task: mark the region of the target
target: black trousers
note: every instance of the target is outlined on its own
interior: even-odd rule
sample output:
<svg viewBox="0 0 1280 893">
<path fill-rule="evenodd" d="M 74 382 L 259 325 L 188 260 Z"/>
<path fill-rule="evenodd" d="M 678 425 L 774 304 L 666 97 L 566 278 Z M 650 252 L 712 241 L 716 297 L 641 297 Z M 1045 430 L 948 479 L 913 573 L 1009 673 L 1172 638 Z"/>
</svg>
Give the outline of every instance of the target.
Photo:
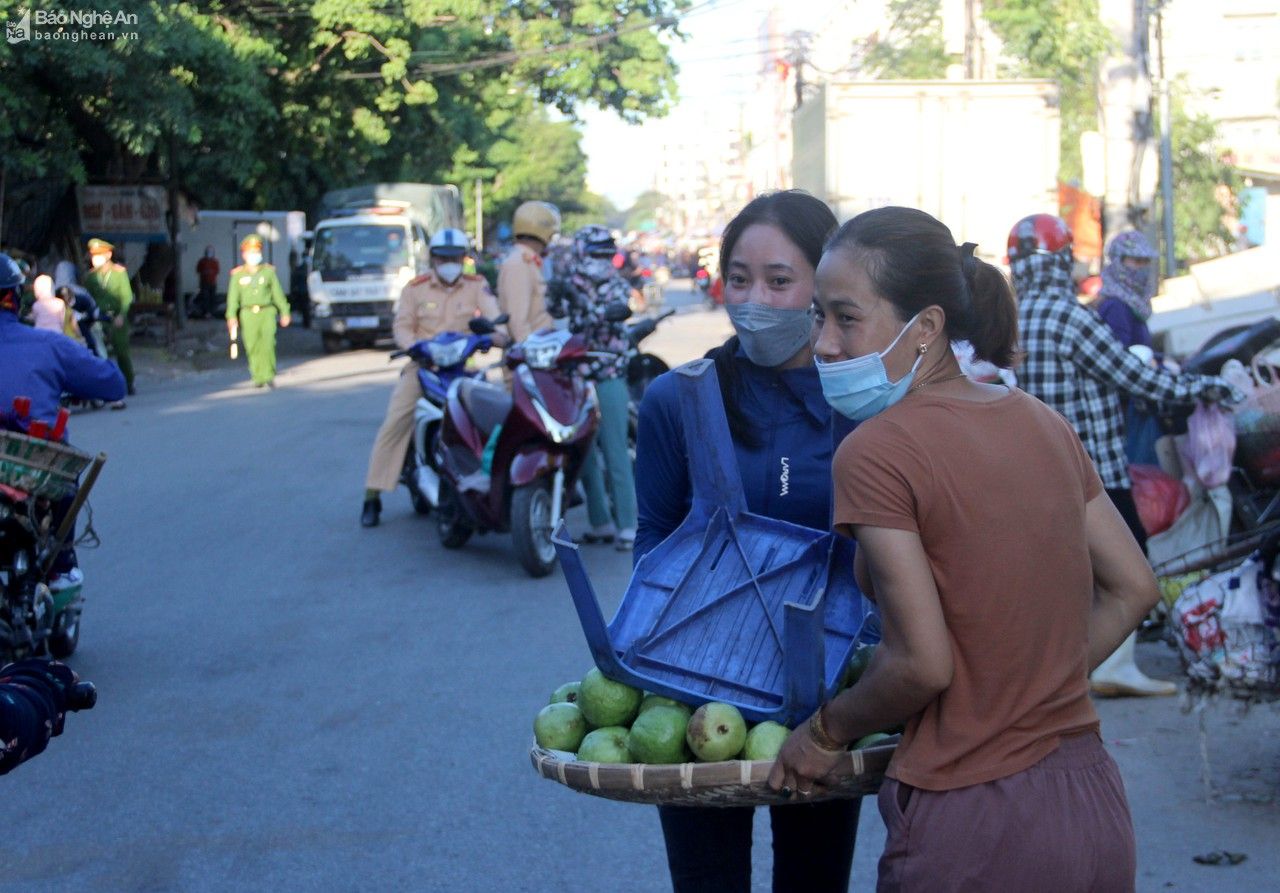
<svg viewBox="0 0 1280 893">
<path fill-rule="evenodd" d="M 1143 526 L 1131 489 L 1127 488 L 1120 489 L 1106 489 L 1107 494 L 1129 527 L 1142 551 L 1146 554 L 1147 535 Z"/>
<path fill-rule="evenodd" d="M 770 807 L 773 842 L 773 892 L 780 893 L 847 893 L 849 882 L 861 803 L 860 799 Z M 709 808 L 658 806 L 674 893 L 748 893 L 751 889 L 751 856 L 753 808 Z"/>
</svg>

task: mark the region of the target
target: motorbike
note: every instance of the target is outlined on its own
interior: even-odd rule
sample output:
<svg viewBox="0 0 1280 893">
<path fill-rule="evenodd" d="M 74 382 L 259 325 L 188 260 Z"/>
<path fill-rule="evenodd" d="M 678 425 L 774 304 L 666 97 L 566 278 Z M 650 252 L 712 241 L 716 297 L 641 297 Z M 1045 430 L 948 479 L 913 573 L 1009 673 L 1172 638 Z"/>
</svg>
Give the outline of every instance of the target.
<svg viewBox="0 0 1280 893">
<path fill-rule="evenodd" d="M 546 576 L 555 567 L 556 553 L 551 537 L 572 495 L 598 426 L 599 412 L 594 387 L 578 373 L 577 367 L 592 356 L 582 336 L 546 328 L 507 350 L 506 365 L 511 371 L 511 392 L 488 382 L 459 377 L 449 387 L 434 453 L 441 477 L 435 524 L 444 547 L 459 549 L 477 532 L 510 532 L 520 565 L 533 577 Z M 620 311 L 611 307 L 609 317 L 621 321 L 629 312 L 623 304 Z"/>
<path fill-rule="evenodd" d="M 492 320 L 477 318 L 469 322 L 470 333 L 444 332 L 418 342 L 407 349 L 394 352 L 389 359 L 408 357 L 416 364 L 416 376 L 422 393 L 415 406 L 413 436 L 406 453 L 401 480 L 408 490 L 414 511 L 422 515 L 427 515 L 439 500 L 439 473 L 433 448 L 449 390 L 453 382 L 461 378 L 483 379 L 483 370 L 468 370 L 465 365 L 474 354 L 486 352 L 493 347 L 492 335 L 496 326 L 509 320 L 506 313 Z"/>
<path fill-rule="evenodd" d="M 638 412 L 640 403 L 649 384 L 660 375 L 668 371 L 670 367 L 656 355 L 639 351 L 639 343 L 654 333 L 658 324 L 675 313 L 675 309 L 670 309 L 657 316 L 646 318 L 628 327 L 627 335 L 630 346 L 627 356 L 627 382 L 629 395 L 628 412 L 628 450 L 634 464 L 635 448 L 638 425 Z"/>
<path fill-rule="evenodd" d="M 1229 361 L 1236 360 L 1248 368 L 1255 357 L 1280 344 L 1280 318 L 1269 317 L 1251 325 L 1231 327 L 1210 337 L 1199 350 L 1184 360 L 1181 367 L 1184 372 L 1218 376 Z M 1235 466 L 1228 484 L 1231 493 L 1236 521 L 1243 531 L 1255 531 L 1280 520 L 1280 487 L 1276 486 L 1275 478 L 1278 473 L 1273 470 L 1270 477 L 1243 467 L 1240 461 L 1242 443 L 1238 443 Z M 1185 433 L 1189 409 L 1166 421 L 1166 429 L 1174 433 Z M 1280 461 L 1280 450 L 1269 461 L 1273 465 Z"/>
<path fill-rule="evenodd" d="M 51 656 L 59 659 L 71 656 L 78 646 L 82 600 L 82 581 L 53 590 L 47 581 L 54 561 L 74 530 L 74 519 L 85 502 L 106 458 L 100 454 L 96 459 L 55 441 L 45 439 L 45 432 L 36 430 L 40 423 L 14 424 L 15 415 L 0 419 L 0 442 L 6 460 L 0 468 L 0 664 L 29 657 Z M 77 491 L 74 481 L 86 465 L 91 469 Z M 59 501 L 71 503 L 59 512 Z M 59 426 L 65 424 L 65 417 L 60 415 Z"/>
</svg>

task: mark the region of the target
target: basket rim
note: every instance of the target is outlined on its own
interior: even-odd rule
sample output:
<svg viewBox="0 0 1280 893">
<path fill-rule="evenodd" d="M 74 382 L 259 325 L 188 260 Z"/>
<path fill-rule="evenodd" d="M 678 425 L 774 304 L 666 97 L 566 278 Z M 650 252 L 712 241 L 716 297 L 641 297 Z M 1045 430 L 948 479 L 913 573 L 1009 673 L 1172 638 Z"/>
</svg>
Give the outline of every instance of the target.
<svg viewBox="0 0 1280 893">
<path fill-rule="evenodd" d="M 0 442 L 7 440 L 14 440 L 20 442 L 25 442 L 53 453 L 62 453 L 83 460 L 87 463 L 93 461 L 93 456 L 66 443 L 34 437 L 20 432 L 4 429 L 0 429 Z"/>
<path fill-rule="evenodd" d="M 529 751 L 533 767 L 540 776 L 578 792 L 614 799 L 627 799 L 640 802 L 662 802 L 677 798 L 688 800 L 704 793 L 715 797 L 715 792 L 733 789 L 760 805 L 797 803 L 766 787 L 766 780 L 776 760 L 738 760 L 668 764 L 623 763 L 615 764 L 580 761 L 571 753 L 543 748 L 535 742 Z M 869 747 L 846 751 L 847 756 L 833 771 L 827 793 L 803 802 L 863 795 L 866 785 L 881 779 L 900 741 L 899 735 Z"/>
</svg>

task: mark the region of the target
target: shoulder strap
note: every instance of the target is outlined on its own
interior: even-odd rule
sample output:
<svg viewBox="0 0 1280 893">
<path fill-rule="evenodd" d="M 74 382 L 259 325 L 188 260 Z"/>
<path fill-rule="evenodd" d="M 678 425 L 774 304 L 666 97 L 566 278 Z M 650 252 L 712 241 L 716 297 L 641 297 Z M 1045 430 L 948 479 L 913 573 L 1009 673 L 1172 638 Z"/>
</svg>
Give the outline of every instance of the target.
<svg viewBox="0 0 1280 893">
<path fill-rule="evenodd" d="M 747 511 L 739 472 L 713 360 L 699 359 L 677 367 L 678 385 L 690 476 L 695 504 L 701 502 L 708 515 L 723 506 L 733 516 Z"/>
</svg>

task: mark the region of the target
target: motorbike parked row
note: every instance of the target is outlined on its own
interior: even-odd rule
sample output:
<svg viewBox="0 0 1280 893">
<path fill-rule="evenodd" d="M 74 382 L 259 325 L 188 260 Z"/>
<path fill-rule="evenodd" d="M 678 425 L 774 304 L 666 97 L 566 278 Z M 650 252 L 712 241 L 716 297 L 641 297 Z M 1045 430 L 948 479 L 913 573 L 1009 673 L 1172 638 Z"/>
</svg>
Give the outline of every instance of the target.
<svg viewBox="0 0 1280 893">
<path fill-rule="evenodd" d="M 579 334 L 547 328 L 508 348 L 503 363 L 510 379 L 510 390 L 486 380 L 483 369 L 467 369 L 469 358 L 492 349 L 494 328 L 507 320 L 505 316 L 471 320 L 469 334 L 445 332 L 392 356 L 407 356 L 415 362 L 422 393 L 415 411 L 414 433 L 402 476 L 416 510 L 423 515 L 435 511 L 435 526 L 443 547 L 460 549 L 474 535 L 489 532 L 510 533 L 518 561 L 532 577 L 543 577 L 553 570 L 557 556 L 550 536 L 568 508 L 578 502 L 578 480 L 598 427 L 599 413 L 594 387 L 579 374 L 578 366 L 596 354 Z M 635 404 L 649 381 L 668 368 L 659 358 L 638 351 L 638 345 L 669 313 L 631 326 L 627 379 Z M 630 316 L 630 308 L 621 304 L 608 308 L 606 318 L 619 323 Z"/>
</svg>

